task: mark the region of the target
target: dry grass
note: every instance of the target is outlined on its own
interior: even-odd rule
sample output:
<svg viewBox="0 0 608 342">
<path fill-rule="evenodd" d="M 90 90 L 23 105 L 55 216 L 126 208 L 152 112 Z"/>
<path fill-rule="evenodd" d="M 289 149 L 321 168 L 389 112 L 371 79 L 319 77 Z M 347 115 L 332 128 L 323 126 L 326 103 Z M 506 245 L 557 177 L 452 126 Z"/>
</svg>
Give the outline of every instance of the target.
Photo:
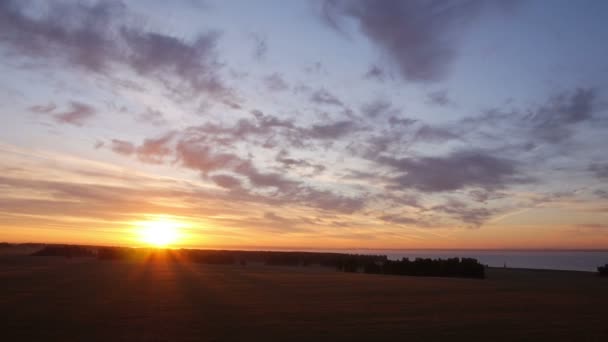
<svg viewBox="0 0 608 342">
<path fill-rule="evenodd" d="M 305 341 L 490 340 L 598 340 L 608 340 L 608 280 L 580 272 L 554 272 L 490 269 L 487 280 L 406 277 L 340 273 L 317 268 L 295 268 L 255 266 L 208 266 L 164 260 L 152 262 L 101 262 L 91 259 L 40 258 L 23 256 L 1 256 L 0 261 L 0 322 L 3 341 L 81 340 L 86 341 L 173 341 L 180 340 L 213 341 L 232 340 Z"/>
</svg>

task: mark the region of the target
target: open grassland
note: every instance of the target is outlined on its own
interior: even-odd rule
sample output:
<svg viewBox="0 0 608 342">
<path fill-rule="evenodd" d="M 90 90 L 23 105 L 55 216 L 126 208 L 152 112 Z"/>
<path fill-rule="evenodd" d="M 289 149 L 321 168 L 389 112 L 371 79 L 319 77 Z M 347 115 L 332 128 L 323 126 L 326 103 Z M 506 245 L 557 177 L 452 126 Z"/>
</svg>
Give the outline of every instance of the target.
<svg viewBox="0 0 608 342">
<path fill-rule="evenodd" d="M 0 263 L 0 341 L 180 341 L 256 341 L 339 341 L 528 340 L 608 341 L 608 281 L 591 273 L 575 272 L 488 269 L 486 280 L 443 278 L 431 278 L 343 273 L 320 267 L 274 267 L 258 265 L 224 266 L 203 265 L 162 258 L 146 261 L 100 261 L 90 258 L 74 259 L 1 255 Z"/>
</svg>

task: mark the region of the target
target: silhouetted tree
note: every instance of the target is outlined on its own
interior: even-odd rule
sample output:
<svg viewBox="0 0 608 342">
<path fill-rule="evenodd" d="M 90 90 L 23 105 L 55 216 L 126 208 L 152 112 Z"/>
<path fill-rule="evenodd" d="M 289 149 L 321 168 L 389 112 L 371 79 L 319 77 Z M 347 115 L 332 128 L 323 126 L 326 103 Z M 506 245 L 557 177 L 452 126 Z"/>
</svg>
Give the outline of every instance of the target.
<svg viewBox="0 0 608 342">
<path fill-rule="evenodd" d="M 407 257 L 399 261 L 393 260 L 388 260 L 382 264 L 379 270 L 373 267 L 368 267 L 365 271 L 368 273 L 379 273 L 399 275 L 424 276 L 451 277 L 485 278 L 485 267 L 475 259 L 465 258 L 434 259 L 424 258 L 417 258 L 411 262 Z"/>
<path fill-rule="evenodd" d="M 378 263 L 374 262 L 369 262 L 365 264 L 363 268 L 364 273 L 374 274 L 378 274 L 381 273 L 382 269 L 382 268 Z"/>
<path fill-rule="evenodd" d="M 63 246 L 49 245 L 38 251 L 30 255 L 33 256 L 59 256 L 68 258 L 77 257 L 94 257 L 95 254 L 92 248 L 85 247 L 81 246 L 73 246 L 69 245 Z"/>
</svg>

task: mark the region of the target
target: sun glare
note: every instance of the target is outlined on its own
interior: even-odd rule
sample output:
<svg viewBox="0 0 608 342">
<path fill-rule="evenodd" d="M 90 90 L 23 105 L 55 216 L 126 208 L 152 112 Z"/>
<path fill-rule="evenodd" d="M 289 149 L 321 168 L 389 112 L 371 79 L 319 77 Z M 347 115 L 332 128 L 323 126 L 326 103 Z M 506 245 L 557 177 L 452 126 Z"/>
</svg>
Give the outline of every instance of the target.
<svg viewBox="0 0 608 342">
<path fill-rule="evenodd" d="M 181 223 L 167 219 L 158 219 L 156 220 L 146 221 L 138 223 L 138 232 L 140 240 L 146 244 L 158 247 L 166 247 L 176 243 L 180 238 L 180 231 Z"/>
</svg>

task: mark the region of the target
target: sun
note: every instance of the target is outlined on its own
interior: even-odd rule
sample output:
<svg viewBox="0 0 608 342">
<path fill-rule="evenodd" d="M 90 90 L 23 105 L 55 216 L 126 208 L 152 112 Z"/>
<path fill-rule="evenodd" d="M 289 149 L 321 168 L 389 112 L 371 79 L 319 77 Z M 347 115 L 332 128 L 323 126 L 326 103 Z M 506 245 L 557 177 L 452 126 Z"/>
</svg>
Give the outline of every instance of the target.
<svg viewBox="0 0 608 342">
<path fill-rule="evenodd" d="M 166 247 L 175 244 L 180 238 L 180 231 L 181 223 L 168 219 L 163 219 L 154 220 L 139 222 L 137 231 L 141 242 L 157 247 Z"/>
</svg>

